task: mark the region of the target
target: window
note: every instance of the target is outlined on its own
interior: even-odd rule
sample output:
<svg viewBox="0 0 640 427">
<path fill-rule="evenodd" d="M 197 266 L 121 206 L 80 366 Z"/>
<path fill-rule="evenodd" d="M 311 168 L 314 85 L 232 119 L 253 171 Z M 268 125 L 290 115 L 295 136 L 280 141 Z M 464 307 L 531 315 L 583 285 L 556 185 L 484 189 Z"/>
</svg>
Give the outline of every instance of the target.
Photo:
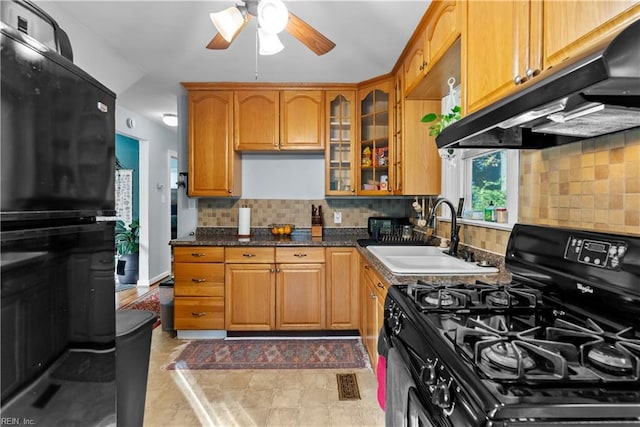
<svg viewBox="0 0 640 427">
<path fill-rule="evenodd" d="M 465 200 L 463 213 L 463 219 L 469 219 L 484 222 L 484 209 L 492 202 L 495 207 L 507 207 L 508 226 L 512 225 L 517 221 L 518 195 L 519 154 L 518 150 L 472 149 L 456 149 L 453 156 L 443 163 L 443 192 L 446 197 L 455 202 L 462 196 Z M 505 225 L 486 222 L 487 225 L 500 227 Z"/>
</svg>

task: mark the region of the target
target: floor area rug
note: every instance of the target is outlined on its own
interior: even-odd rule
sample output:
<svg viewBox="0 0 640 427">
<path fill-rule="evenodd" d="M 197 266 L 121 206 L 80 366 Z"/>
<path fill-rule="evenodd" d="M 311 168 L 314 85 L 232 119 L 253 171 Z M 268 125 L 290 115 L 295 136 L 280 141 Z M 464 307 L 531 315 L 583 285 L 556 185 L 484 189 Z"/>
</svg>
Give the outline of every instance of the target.
<svg viewBox="0 0 640 427">
<path fill-rule="evenodd" d="M 129 309 L 146 310 L 156 313 L 157 319 L 153 326 L 154 329 L 160 325 L 160 309 L 159 292 L 159 288 L 156 288 L 151 291 L 139 297 L 135 300 L 119 308 L 121 310 Z"/>
<path fill-rule="evenodd" d="M 236 340 L 191 340 L 180 353 L 178 357 L 166 367 L 170 370 L 242 369 L 336 369 L 365 368 L 370 367 L 369 360 L 361 340 L 357 339 L 280 339 L 252 340 L 248 339 Z"/>
</svg>

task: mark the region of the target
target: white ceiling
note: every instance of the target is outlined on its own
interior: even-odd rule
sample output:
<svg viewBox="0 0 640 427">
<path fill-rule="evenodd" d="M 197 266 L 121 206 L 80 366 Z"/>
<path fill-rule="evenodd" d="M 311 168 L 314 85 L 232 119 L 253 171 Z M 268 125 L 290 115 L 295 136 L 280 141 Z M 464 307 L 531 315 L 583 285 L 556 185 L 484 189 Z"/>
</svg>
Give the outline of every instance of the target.
<svg viewBox="0 0 640 427">
<path fill-rule="evenodd" d="M 40 5 L 46 10 L 52 6 L 67 15 L 63 21 L 75 20 L 134 70 L 129 80 L 115 88 L 118 105 L 157 121 L 162 112 L 177 112 L 177 95 L 183 92 L 179 82 L 256 82 L 256 19 L 251 20 L 229 49 L 220 52 L 204 48 L 216 33 L 208 14 L 233 5 L 241 1 L 80 1 L 45 1 Z M 290 34 L 283 32 L 280 36 L 285 48 L 281 53 L 271 56 L 260 56 L 257 60 L 257 82 L 359 82 L 391 71 L 399 56 L 429 4 L 425 0 L 391 1 L 285 0 L 286 7 L 337 44 L 331 52 L 318 57 Z M 73 46 L 74 42 L 73 33 L 67 30 Z"/>
</svg>

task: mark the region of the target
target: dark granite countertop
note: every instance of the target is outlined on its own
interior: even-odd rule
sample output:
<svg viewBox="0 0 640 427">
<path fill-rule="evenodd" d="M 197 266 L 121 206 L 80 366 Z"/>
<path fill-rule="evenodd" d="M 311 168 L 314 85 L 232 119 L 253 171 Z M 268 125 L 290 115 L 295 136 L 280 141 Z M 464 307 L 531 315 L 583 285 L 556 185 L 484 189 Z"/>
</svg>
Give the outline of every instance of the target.
<svg viewBox="0 0 640 427">
<path fill-rule="evenodd" d="M 418 279 L 428 283 L 449 284 L 473 283 L 480 281 L 487 283 L 494 283 L 507 284 L 511 282 L 511 274 L 505 271 L 503 257 L 498 255 L 473 249 L 477 260 L 485 259 L 500 268 L 500 272 L 496 274 L 474 275 L 398 275 L 391 272 L 367 249 L 358 245 L 357 240 L 369 237 L 366 228 L 325 228 L 322 237 L 312 238 L 310 229 L 295 230 L 291 237 L 285 238 L 275 238 L 268 229 L 254 229 L 252 235 L 246 238 L 237 236 L 235 228 L 202 227 L 197 229 L 195 236 L 175 239 L 169 243 L 173 246 L 238 246 L 311 247 L 355 247 L 364 256 L 380 277 L 392 285 L 415 283 Z"/>
<path fill-rule="evenodd" d="M 171 240 L 170 245 L 175 246 L 275 246 L 279 247 L 296 246 L 318 247 L 347 246 L 357 246 L 357 239 L 369 238 L 366 228 L 325 228 L 322 237 L 311 237 L 311 229 L 295 229 L 290 237 L 274 237 L 269 229 L 265 228 L 252 229 L 253 233 L 250 237 L 238 237 L 235 228 L 225 228 L 203 227 L 197 229 L 195 236 Z"/>
</svg>

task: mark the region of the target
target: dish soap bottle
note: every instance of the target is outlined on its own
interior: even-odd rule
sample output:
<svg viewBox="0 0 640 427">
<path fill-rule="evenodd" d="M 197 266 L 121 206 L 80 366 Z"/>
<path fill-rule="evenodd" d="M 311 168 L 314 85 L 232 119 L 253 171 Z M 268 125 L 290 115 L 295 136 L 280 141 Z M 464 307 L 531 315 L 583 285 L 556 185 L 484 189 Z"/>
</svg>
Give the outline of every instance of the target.
<svg viewBox="0 0 640 427">
<path fill-rule="evenodd" d="M 496 220 L 496 214 L 495 207 L 493 203 L 493 201 L 491 201 L 488 207 L 485 208 L 484 213 L 484 220 L 488 222 L 495 222 Z"/>
</svg>

